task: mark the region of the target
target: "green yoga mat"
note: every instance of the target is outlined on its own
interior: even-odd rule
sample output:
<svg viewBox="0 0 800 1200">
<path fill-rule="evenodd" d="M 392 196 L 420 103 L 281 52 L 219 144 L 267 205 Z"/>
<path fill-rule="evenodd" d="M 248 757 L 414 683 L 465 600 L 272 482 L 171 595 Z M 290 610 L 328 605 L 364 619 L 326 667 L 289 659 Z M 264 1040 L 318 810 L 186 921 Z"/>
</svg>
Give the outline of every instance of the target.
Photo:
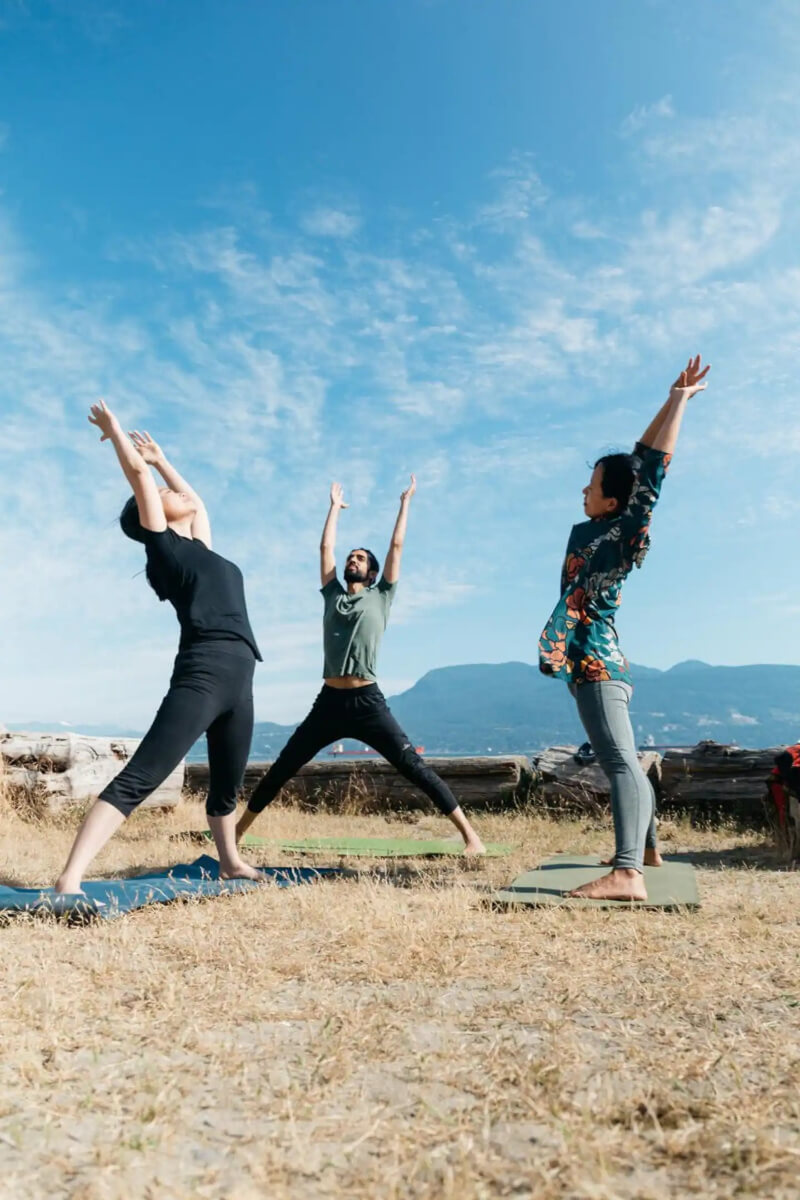
<svg viewBox="0 0 800 1200">
<path fill-rule="evenodd" d="M 292 841 L 276 841 L 246 834 L 240 844 L 246 847 L 268 847 L 290 853 L 307 854 L 333 854 L 351 857 L 418 857 L 452 855 L 462 855 L 463 843 L 459 840 L 409 839 L 385 838 L 314 838 Z M 509 845 L 488 843 L 486 847 L 487 856 L 504 856 L 510 854 L 513 848 Z M 208 831 L 204 836 L 210 838 Z"/>
<path fill-rule="evenodd" d="M 688 864 L 666 860 L 661 868 L 644 867 L 644 876 L 649 899 L 644 902 L 632 902 L 584 899 L 568 897 L 567 892 L 608 872 L 608 866 L 601 865 L 598 857 L 563 854 L 547 860 L 538 867 L 519 876 L 509 886 L 494 893 L 491 900 L 500 904 L 561 905 L 578 908 L 628 909 L 632 907 L 668 910 L 699 907 L 700 901 L 694 869 Z"/>
</svg>

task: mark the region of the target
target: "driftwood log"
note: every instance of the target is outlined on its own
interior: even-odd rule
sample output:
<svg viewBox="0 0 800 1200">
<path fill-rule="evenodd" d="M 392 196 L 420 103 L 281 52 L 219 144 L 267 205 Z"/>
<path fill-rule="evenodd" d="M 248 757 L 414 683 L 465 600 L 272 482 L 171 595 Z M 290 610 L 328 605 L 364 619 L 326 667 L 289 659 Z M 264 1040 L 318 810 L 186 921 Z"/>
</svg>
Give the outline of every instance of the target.
<svg viewBox="0 0 800 1200">
<path fill-rule="evenodd" d="M 665 750 L 662 765 L 662 812 L 689 812 L 695 822 L 730 820 L 752 827 L 762 827 L 765 823 L 764 801 L 768 776 L 782 747 L 756 750 L 745 749 L 704 740 L 693 748 L 672 748 Z"/>
<path fill-rule="evenodd" d="M 365 809 L 429 809 L 431 801 L 383 759 L 362 759 L 358 761 L 313 762 L 303 767 L 287 788 L 300 803 L 312 807 L 325 804 L 339 805 L 356 802 Z M 458 801 L 471 809 L 503 809 L 527 803 L 534 779 L 530 761 L 524 755 L 500 757 L 426 758 L 426 762 L 451 788 Z M 208 766 L 204 763 L 188 763 L 186 770 L 186 789 L 203 793 L 208 787 Z M 271 764 L 267 762 L 249 762 L 242 789 L 247 797 Z"/>
<path fill-rule="evenodd" d="M 538 778 L 536 797 L 546 809 L 568 814 L 597 813 L 608 809 L 610 798 L 610 789 L 606 775 L 596 763 L 583 765 L 575 761 L 576 746 L 555 746 L 549 748 L 534 760 Z M 654 751 L 643 751 L 638 754 L 640 765 L 653 784 L 658 799 L 661 792 L 661 755 Z"/>
<path fill-rule="evenodd" d="M 695 747 L 640 752 L 639 760 L 655 786 L 661 813 L 689 813 L 695 822 L 730 820 L 752 827 L 764 827 L 766 782 L 779 748 L 753 750 L 703 741 Z M 460 803 L 471 809 L 505 809 L 530 802 L 552 812 L 606 812 L 609 798 L 607 778 L 596 764 L 582 766 L 574 761 L 575 746 L 556 746 L 544 751 L 532 764 L 525 756 L 436 758 L 426 760 L 451 787 Z M 70 733 L 14 733 L 0 729 L 0 769 L 4 782 L 27 791 L 52 807 L 93 799 L 126 762 L 138 745 L 137 739 L 102 738 Z M 381 758 L 308 763 L 288 788 L 303 805 L 357 803 L 361 809 L 428 809 L 429 800 Z M 188 792 L 204 792 L 208 785 L 208 765 L 203 763 L 181 764 L 145 803 L 149 807 L 170 807 L 178 802 L 184 782 Z M 271 763 L 251 761 L 245 774 L 244 791 L 247 796 Z"/>
<path fill-rule="evenodd" d="M 654 751 L 639 752 L 639 761 L 655 788 L 659 812 L 663 815 L 688 814 L 694 823 L 732 821 L 750 827 L 763 827 L 765 823 L 764 802 L 767 778 L 779 749 L 750 750 L 705 740 L 694 747 L 666 748 L 662 755 Z M 557 746 L 548 749 L 534 760 L 540 781 L 536 794 L 546 808 L 569 813 L 596 812 L 608 806 L 609 788 L 605 775 L 596 764 L 582 766 L 574 761 L 575 746 Z"/>
<path fill-rule="evenodd" d="M 122 768 L 139 745 L 138 739 L 92 737 L 73 733 L 42 733 L 2 732 L 0 736 L 0 754 L 5 782 L 13 788 L 23 790 L 52 808 L 93 799 Z M 143 807 L 172 807 L 179 801 L 183 785 L 184 765 L 182 761 L 162 785 L 144 802 Z"/>
</svg>

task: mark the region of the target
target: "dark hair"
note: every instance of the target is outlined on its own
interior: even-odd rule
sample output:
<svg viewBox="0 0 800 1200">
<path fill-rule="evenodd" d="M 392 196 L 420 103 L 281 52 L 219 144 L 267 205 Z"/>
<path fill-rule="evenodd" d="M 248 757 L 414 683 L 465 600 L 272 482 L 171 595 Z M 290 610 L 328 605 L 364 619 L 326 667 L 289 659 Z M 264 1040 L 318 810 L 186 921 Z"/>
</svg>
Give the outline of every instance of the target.
<svg viewBox="0 0 800 1200">
<path fill-rule="evenodd" d="M 362 550 L 367 555 L 369 572 L 374 574 L 377 579 L 380 572 L 380 563 L 372 551 L 365 547 L 358 547 L 354 549 Z"/>
<path fill-rule="evenodd" d="M 131 496 L 126 502 L 120 513 L 119 520 L 120 527 L 126 536 L 142 544 L 146 542 L 147 531 L 141 525 L 138 506 L 135 496 Z M 168 593 L 157 572 L 148 560 L 145 569 L 145 574 L 148 582 L 161 601 L 168 599 Z"/>
<path fill-rule="evenodd" d="M 602 467 L 601 487 L 604 497 L 618 501 L 615 515 L 619 515 L 627 509 L 636 479 L 637 460 L 634 455 L 627 453 L 611 453 L 603 456 L 596 461 L 595 468 Z"/>
<path fill-rule="evenodd" d="M 133 540 L 144 544 L 146 533 L 140 522 L 138 506 L 135 496 L 132 495 L 126 502 L 121 511 L 119 518 L 119 524 L 124 534 Z"/>
</svg>

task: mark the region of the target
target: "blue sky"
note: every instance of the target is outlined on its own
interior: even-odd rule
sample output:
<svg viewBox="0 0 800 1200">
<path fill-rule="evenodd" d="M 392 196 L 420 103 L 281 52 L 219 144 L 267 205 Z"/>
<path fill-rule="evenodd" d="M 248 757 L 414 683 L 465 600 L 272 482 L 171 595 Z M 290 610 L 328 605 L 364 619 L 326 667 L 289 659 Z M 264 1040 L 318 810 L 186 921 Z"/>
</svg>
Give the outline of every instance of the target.
<svg viewBox="0 0 800 1200">
<path fill-rule="evenodd" d="M 321 665 L 318 542 L 331 478 L 343 481 L 352 506 L 342 517 L 340 550 L 366 543 L 383 556 L 408 472 L 418 473 L 400 592 L 382 652 L 381 682 L 391 694 L 433 667 L 472 661 L 535 660 L 537 635 L 555 600 L 561 556 L 592 458 L 637 439 L 689 354 L 699 350 L 713 365 L 708 392 L 693 402 L 655 521 L 647 567 L 628 582 L 619 624 L 623 647 L 634 661 L 664 668 L 690 656 L 716 663 L 799 662 L 800 573 L 797 568 L 800 308 L 800 101 L 796 80 L 800 14 L 792 3 L 595 0 L 302 0 L 0 1 L 0 719 L 146 725 L 165 689 L 178 634 L 173 615 L 144 584 L 140 549 L 123 538 L 113 521 L 126 493 L 111 452 L 85 422 L 90 401 L 103 394 L 127 425 L 148 428 L 207 499 L 218 549 L 244 568 L 252 620 L 266 658 L 256 677 L 258 719 L 298 720 L 317 690 Z"/>
</svg>

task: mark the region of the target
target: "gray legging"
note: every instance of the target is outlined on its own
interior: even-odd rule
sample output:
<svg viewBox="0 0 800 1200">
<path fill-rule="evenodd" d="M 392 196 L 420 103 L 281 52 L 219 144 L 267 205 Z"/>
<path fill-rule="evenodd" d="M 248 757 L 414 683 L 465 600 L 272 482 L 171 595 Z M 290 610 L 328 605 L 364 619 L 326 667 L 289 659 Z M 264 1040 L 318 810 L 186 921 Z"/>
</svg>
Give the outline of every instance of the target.
<svg viewBox="0 0 800 1200">
<path fill-rule="evenodd" d="M 576 699 L 579 715 L 599 763 L 611 784 L 611 803 L 616 842 L 614 866 L 620 868 L 642 870 L 645 844 L 648 848 L 656 848 L 655 793 L 651 784 L 639 765 L 629 711 L 632 687 L 623 681 L 611 680 L 598 682 L 574 684 L 569 687 Z"/>
</svg>

